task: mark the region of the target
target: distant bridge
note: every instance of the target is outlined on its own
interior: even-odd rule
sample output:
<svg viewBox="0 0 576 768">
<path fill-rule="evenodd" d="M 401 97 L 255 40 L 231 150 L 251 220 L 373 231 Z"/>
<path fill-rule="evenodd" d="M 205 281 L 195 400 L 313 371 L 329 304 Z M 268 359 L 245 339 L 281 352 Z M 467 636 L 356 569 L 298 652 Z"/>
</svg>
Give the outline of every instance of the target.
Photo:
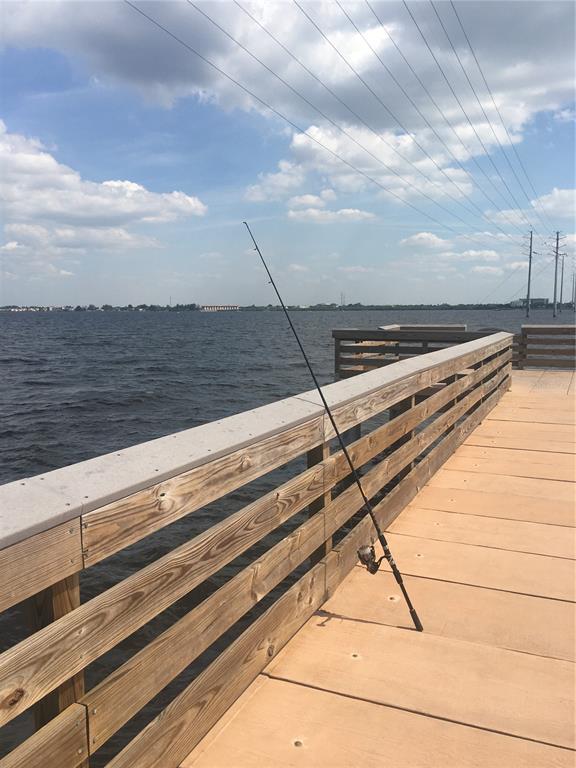
<svg viewBox="0 0 576 768">
<path fill-rule="evenodd" d="M 240 305 L 204 305 L 201 307 L 201 311 L 206 312 L 236 311 L 240 309 Z"/>
</svg>

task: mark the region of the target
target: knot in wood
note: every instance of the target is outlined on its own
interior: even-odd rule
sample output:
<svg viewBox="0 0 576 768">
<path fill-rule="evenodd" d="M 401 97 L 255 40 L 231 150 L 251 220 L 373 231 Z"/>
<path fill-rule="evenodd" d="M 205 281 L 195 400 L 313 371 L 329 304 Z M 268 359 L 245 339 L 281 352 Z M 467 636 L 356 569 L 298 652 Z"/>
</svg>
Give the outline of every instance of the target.
<svg viewBox="0 0 576 768">
<path fill-rule="evenodd" d="M 246 456 L 243 456 L 240 464 L 240 468 L 243 470 L 249 469 L 252 463 L 250 458 L 248 455 L 244 455 Z"/>
<path fill-rule="evenodd" d="M 21 688 L 17 688 L 6 698 L 5 703 L 10 707 L 14 706 L 24 697 L 25 693 L 24 689 Z"/>
<path fill-rule="evenodd" d="M 273 657 L 274 653 L 275 653 L 275 649 L 274 645 L 269 645 L 267 651 L 268 658 L 269 657 Z"/>
</svg>

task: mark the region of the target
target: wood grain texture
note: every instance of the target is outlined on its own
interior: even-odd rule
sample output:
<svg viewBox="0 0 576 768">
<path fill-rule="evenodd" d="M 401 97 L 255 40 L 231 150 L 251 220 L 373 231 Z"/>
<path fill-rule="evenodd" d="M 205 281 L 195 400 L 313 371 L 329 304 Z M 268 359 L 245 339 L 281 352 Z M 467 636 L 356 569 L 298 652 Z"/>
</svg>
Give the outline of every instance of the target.
<svg viewBox="0 0 576 768">
<path fill-rule="evenodd" d="M 265 673 L 270 676 L 342 694 L 562 747 L 574 748 L 575 739 L 573 724 L 573 663 L 436 636 L 378 625 L 314 616 L 293 639 L 289 646 L 272 661 Z"/>
<path fill-rule="evenodd" d="M 206 733 L 305 622 L 325 599 L 325 565 L 323 561 L 317 565 L 294 585 L 265 613 L 260 617 L 233 643 L 156 718 L 108 764 L 108 768 L 153 768 L 175 768 Z"/>
<path fill-rule="evenodd" d="M 30 631 L 34 633 L 49 625 L 79 607 L 80 603 L 80 583 L 79 574 L 77 573 L 55 584 L 30 598 L 27 605 L 30 622 Z M 41 728 L 60 713 L 79 700 L 84 693 L 84 672 L 78 672 L 49 693 L 34 706 L 34 713 L 36 728 Z"/>
<path fill-rule="evenodd" d="M 80 530 L 80 521 L 77 519 L 58 526 L 0 550 L 0 572 L 2 576 L 0 587 L 0 612 L 74 573 L 82 569 L 82 548 Z"/>
<path fill-rule="evenodd" d="M 216 499 L 269 472 L 323 442 L 323 416 L 257 443 L 215 460 L 87 514 L 82 517 L 85 562 L 87 567 L 176 520 L 201 508 Z"/>
<path fill-rule="evenodd" d="M 151 564 L 4 653 L 0 658 L 0 723 L 7 722 L 69 677 L 79 671 L 195 587 L 217 570 L 225 565 L 283 522 L 301 510 L 324 490 L 324 465 L 319 465 L 304 472 Z M 6 702 L 12 701 L 14 689 L 24 690 L 24 694 L 10 707 Z"/>
<path fill-rule="evenodd" d="M 293 768 L 298 765 L 307 768 L 347 768 L 366 765 L 400 768 L 492 768 L 504 766 L 531 768 L 573 768 L 573 755 L 569 751 L 435 719 L 357 699 L 353 699 L 281 680 L 271 679 L 263 675 L 252 685 L 218 725 L 181 764 L 181 768 L 212 768 L 230 765 L 230 756 L 233 755 L 234 768 Z"/>
<path fill-rule="evenodd" d="M 7 756 L 0 761 L 0 768 L 74 768 L 84 762 L 88 755 L 86 715 L 86 708 L 78 704 L 73 704 L 20 745 Z"/>
</svg>

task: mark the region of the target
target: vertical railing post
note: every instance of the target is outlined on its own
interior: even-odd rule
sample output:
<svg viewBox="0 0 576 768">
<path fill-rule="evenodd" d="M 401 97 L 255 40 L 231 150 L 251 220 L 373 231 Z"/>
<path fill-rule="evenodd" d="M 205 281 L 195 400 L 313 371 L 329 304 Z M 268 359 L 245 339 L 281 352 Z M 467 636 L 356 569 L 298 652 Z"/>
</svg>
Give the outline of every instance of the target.
<svg viewBox="0 0 576 768">
<path fill-rule="evenodd" d="M 330 457 L 330 446 L 329 442 L 325 442 L 307 452 L 307 465 L 309 468 L 315 466 Z M 332 492 L 329 488 L 317 499 L 309 505 L 308 510 L 310 517 L 320 512 L 331 503 L 332 497 Z M 324 558 L 332 549 L 332 535 L 326 539 L 326 540 L 310 557 L 310 564 L 314 565 Z"/>
<path fill-rule="evenodd" d="M 341 341 L 339 338 L 334 338 L 334 351 L 335 355 L 334 360 L 334 380 L 337 381 L 340 379 L 340 363 Z"/>
<path fill-rule="evenodd" d="M 80 588 L 79 573 L 75 573 L 36 594 L 27 600 L 29 620 L 32 632 L 36 632 L 69 613 L 80 606 Z M 33 706 L 35 726 L 37 731 L 69 706 L 81 699 L 84 694 L 84 673 L 80 672 L 64 682 Z M 88 767 L 88 760 L 81 763 L 84 768 Z"/>
</svg>

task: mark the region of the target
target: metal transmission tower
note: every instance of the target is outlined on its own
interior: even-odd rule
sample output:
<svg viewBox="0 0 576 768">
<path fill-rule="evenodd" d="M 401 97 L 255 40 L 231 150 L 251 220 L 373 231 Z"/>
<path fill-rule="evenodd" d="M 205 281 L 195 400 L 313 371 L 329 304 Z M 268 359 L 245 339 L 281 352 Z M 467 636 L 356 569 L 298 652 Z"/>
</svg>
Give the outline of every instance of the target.
<svg viewBox="0 0 576 768">
<path fill-rule="evenodd" d="M 526 318 L 529 318 L 530 312 L 531 279 L 532 268 L 533 248 L 533 231 L 531 230 L 529 234 L 529 243 L 528 266 L 527 295 L 526 298 Z"/>
<path fill-rule="evenodd" d="M 555 261 L 554 278 L 553 312 L 553 318 L 557 317 L 558 312 L 557 310 L 558 276 L 558 269 L 559 259 L 560 255 L 565 256 L 559 252 L 560 241 L 565 239 L 565 236 L 561 235 L 559 231 L 556 231 L 556 238 L 554 256 Z M 562 266 L 562 272 L 563 270 L 563 264 Z"/>
</svg>

